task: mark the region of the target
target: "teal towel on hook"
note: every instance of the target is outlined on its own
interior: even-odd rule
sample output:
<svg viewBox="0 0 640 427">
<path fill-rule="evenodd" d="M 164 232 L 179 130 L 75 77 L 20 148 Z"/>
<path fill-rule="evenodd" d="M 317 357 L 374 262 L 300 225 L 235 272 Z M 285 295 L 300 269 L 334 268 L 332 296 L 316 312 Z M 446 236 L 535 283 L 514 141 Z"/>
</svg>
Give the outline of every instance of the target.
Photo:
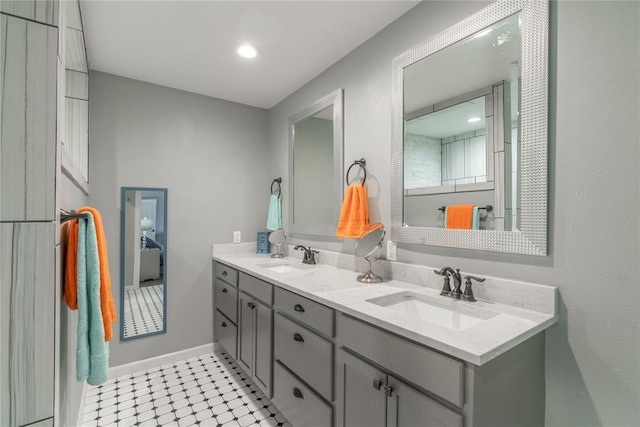
<svg viewBox="0 0 640 427">
<path fill-rule="evenodd" d="M 279 196 L 272 194 L 270 198 L 266 228 L 272 231 L 282 228 L 281 205 L 281 201 Z"/>
<path fill-rule="evenodd" d="M 472 229 L 475 230 L 479 230 L 479 210 L 478 206 L 476 206 L 473 208 L 472 219 Z"/>
<path fill-rule="evenodd" d="M 96 231 L 92 213 L 86 212 L 87 219 L 80 219 L 78 223 L 77 274 L 77 291 L 78 313 L 76 365 L 77 380 L 82 381 L 86 379 L 90 385 L 99 385 L 108 380 L 108 344 L 105 340 L 105 335 L 100 302 L 100 269 Z"/>
</svg>

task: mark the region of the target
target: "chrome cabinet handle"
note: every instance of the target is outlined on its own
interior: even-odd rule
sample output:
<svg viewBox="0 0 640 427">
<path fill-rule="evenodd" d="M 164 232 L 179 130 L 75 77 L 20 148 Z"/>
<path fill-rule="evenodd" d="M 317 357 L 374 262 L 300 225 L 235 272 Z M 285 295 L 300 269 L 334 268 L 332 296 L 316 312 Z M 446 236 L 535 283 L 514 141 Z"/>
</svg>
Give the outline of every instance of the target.
<svg viewBox="0 0 640 427">
<path fill-rule="evenodd" d="M 221 275 L 226 277 L 228 273 L 226 272 L 228 271 L 223 271 L 221 274 Z"/>
<path fill-rule="evenodd" d="M 222 291 L 222 293 L 228 293 L 228 290 L 225 288 L 223 288 Z"/>
<path fill-rule="evenodd" d="M 382 382 L 380 380 L 376 379 L 374 379 L 373 382 L 373 388 L 377 390 L 380 390 L 382 385 Z"/>
<path fill-rule="evenodd" d="M 247 305 L 250 309 L 254 309 L 256 307 L 255 304 L 254 304 L 250 302 L 248 302 Z"/>
<path fill-rule="evenodd" d="M 297 312 L 304 313 L 305 311 L 303 307 L 299 304 L 295 304 L 294 306 L 294 310 Z"/>
<path fill-rule="evenodd" d="M 393 389 L 393 388 L 387 385 L 386 384 L 383 388 L 384 392 L 387 397 L 391 397 Z"/>
<path fill-rule="evenodd" d="M 227 327 L 227 326 L 226 322 L 222 322 L 221 326 L 223 327 Z"/>
<path fill-rule="evenodd" d="M 303 399 L 303 395 L 301 391 L 296 387 L 294 387 L 293 390 L 293 395 L 297 398 Z"/>
<path fill-rule="evenodd" d="M 298 342 L 302 342 L 303 344 L 304 340 L 303 337 L 298 333 L 296 333 L 293 335 L 293 339 Z"/>
</svg>

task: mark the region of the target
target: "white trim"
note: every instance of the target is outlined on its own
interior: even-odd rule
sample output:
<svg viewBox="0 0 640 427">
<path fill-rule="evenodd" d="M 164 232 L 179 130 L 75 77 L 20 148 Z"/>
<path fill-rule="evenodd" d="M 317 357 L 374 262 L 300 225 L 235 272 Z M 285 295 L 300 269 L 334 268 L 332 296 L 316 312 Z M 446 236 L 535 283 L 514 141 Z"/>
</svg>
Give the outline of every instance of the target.
<svg viewBox="0 0 640 427">
<path fill-rule="evenodd" d="M 125 375 L 132 374 L 140 371 L 191 358 L 214 352 L 219 348 L 219 344 L 216 342 L 171 353 L 118 366 L 111 367 L 109 370 L 109 377 L 110 379 Z"/>
<path fill-rule="evenodd" d="M 77 418 L 76 425 L 81 425 L 83 420 L 85 406 L 86 396 L 88 386 L 85 380 L 82 385 L 82 390 L 80 398 L 80 406 L 79 406 Z"/>
</svg>

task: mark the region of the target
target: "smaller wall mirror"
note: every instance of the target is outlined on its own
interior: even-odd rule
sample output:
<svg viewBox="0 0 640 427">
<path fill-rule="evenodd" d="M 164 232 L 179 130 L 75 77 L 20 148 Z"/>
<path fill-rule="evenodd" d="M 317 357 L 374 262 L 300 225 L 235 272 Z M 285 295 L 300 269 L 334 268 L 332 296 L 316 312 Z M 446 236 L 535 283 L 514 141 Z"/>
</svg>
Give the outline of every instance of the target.
<svg viewBox="0 0 640 427">
<path fill-rule="evenodd" d="M 339 216 L 343 192 L 342 176 L 343 162 L 343 122 L 342 89 L 338 89 L 296 114 L 289 118 L 289 180 L 291 200 L 289 204 L 289 224 L 291 233 L 322 236 L 334 236 Z"/>
<path fill-rule="evenodd" d="M 167 188 L 121 187 L 121 215 L 120 310 L 121 340 L 127 340 L 166 332 L 167 248 Z"/>
</svg>

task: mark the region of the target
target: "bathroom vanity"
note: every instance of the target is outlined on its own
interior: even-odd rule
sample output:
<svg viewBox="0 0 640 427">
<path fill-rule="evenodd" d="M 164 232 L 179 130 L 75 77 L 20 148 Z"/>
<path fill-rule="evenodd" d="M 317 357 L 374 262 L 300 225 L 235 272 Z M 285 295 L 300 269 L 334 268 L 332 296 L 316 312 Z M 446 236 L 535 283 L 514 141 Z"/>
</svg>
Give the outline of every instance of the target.
<svg viewBox="0 0 640 427">
<path fill-rule="evenodd" d="M 296 258 L 273 259 L 255 254 L 214 255 L 214 307 L 215 337 L 227 353 L 232 356 L 294 426 L 394 426 L 398 425 L 487 426 L 544 425 L 544 329 L 556 322 L 556 288 L 513 282 L 513 292 L 523 298 L 510 304 L 510 294 L 493 301 L 483 300 L 491 291 L 480 291 L 478 302 L 457 301 L 440 296 L 438 289 L 393 280 L 374 286 L 357 283 L 355 272 L 326 265 L 304 265 Z M 502 294 L 506 286 L 498 278 L 483 284 Z M 420 317 L 431 312 L 432 318 Z"/>
</svg>

